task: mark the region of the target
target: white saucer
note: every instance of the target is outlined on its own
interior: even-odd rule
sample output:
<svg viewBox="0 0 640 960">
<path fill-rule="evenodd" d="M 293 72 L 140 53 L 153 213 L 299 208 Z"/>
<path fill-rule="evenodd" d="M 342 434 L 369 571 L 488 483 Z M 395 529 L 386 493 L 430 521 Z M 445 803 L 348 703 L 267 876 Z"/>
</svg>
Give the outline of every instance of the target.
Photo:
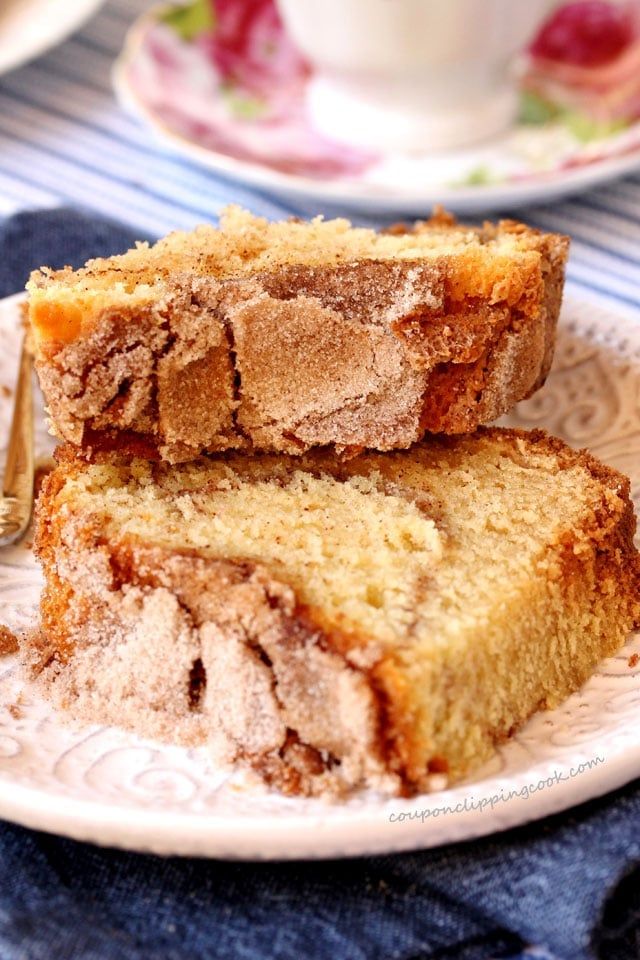
<svg viewBox="0 0 640 960">
<path fill-rule="evenodd" d="M 0 5 L 0 75 L 24 64 L 59 43 L 76 30 L 97 11 L 105 0 L 53 0 L 4 0 Z"/>
<path fill-rule="evenodd" d="M 255 44 L 250 19 L 230 55 L 245 78 L 245 87 L 235 85 L 217 69 L 208 47 L 207 32 L 189 32 L 187 39 L 178 33 L 172 4 L 163 4 L 144 15 L 133 25 L 114 71 L 114 85 L 121 102 L 173 150 L 215 171 L 277 194 L 365 212 L 424 215 L 436 204 L 464 213 L 545 202 L 640 168 L 640 120 L 607 135 L 584 140 L 566 119 L 541 124 L 519 123 L 505 134 L 469 148 L 412 156 L 392 152 L 376 154 L 332 142 L 314 130 L 309 115 L 310 69 L 294 54 L 282 30 L 275 28 L 268 45 L 264 40 L 264 22 L 257 23 Z M 270 66 L 262 50 L 278 48 L 279 72 L 265 81 Z M 253 79 L 258 93 L 246 94 Z"/>
<path fill-rule="evenodd" d="M 213 769 L 204 749 L 190 750 L 148 741 L 114 728 L 76 726 L 38 699 L 21 678 L 14 658 L 0 659 L 0 817 L 31 827 L 105 845 L 158 853 L 238 859 L 327 858 L 418 849 L 488 834 L 559 811 L 615 788 L 640 775 L 640 638 L 637 634 L 616 657 L 604 662 L 584 687 L 557 710 L 536 715 L 472 782 L 410 800 L 388 800 L 371 794 L 359 795 L 343 805 L 280 796 L 241 776 Z M 543 426 L 577 446 L 587 446 L 605 461 L 631 475 L 636 507 L 640 501 L 640 325 L 585 301 L 570 299 L 563 311 L 560 340 L 553 372 L 546 386 L 532 399 L 519 405 L 509 422 L 524 427 Z M 0 623 L 19 631 L 34 623 L 41 575 L 26 545 L 0 552 Z M 19 349 L 19 296 L 0 302 L 0 385 L 13 385 Z M 11 400 L 0 390 L 0 436 L 6 437 Z M 41 455 L 52 446 L 41 417 L 36 440 Z"/>
</svg>

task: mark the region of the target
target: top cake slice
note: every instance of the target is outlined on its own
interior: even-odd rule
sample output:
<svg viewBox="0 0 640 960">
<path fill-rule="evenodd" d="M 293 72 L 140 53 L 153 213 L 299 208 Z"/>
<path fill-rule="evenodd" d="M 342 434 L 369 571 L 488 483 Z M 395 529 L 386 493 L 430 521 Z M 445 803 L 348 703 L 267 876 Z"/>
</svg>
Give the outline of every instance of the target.
<svg viewBox="0 0 640 960">
<path fill-rule="evenodd" d="M 347 220 L 270 223 L 232 206 L 222 214 L 219 230 L 205 225 L 190 233 L 174 233 L 151 247 L 143 244 L 121 256 L 91 261 L 80 271 L 40 269 L 29 280 L 29 315 L 38 373 L 56 434 L 86 449 L 116 449 L 178 461 L 206 452 L 237 448 L 296 453 L 318 445 L 385 450 L 408 447 L 426 432 L 463 433 L 498 417 L 541 385 L 550 365 L 568 247 L 567 237 L 539 232 L 509 220 L 475 229 L 460 225 L 447 214 L 385 233 L 351 227 Z"/>
</svg>

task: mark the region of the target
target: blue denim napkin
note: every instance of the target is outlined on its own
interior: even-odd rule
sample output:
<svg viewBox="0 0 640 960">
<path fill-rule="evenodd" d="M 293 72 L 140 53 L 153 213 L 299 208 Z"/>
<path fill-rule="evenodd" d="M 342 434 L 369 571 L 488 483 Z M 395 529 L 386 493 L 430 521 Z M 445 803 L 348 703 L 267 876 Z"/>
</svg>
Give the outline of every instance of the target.
<svg viewBox="0 0 640 960">
<path fill-rule="evenodd" d="M 276 864 L 245 864 L 160 858 L 101 849 L 0 823 L 0 960 L 318 960 L 496 960 L 500 958 L 538 960 L 631 960 L 640 957 L 640 785 L 639 781 L 614 794 L 554 817 L 483 840 L 418 853 L 341 861 Z M 44 263 L 58 267 L 126 249 L 135 238 L 128 229 L 78 212 L 65 210 L 21 214 L 0 225 L 0 297 L 21 289 L 30 270 Z"/>
</svg>

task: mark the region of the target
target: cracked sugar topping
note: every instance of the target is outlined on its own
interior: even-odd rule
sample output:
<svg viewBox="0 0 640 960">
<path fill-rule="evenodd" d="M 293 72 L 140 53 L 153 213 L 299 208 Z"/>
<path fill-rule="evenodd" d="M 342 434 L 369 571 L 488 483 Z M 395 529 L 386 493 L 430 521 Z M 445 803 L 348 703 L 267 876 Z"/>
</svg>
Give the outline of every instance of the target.
<svg viewBox="0 0 640 960">
<path fill-rule="evenodd" d="M 509 222 L 479 229 L 456 225 L 446 216 L 418 223 L 404 233 L 379 233 L 365 228 L 353 228 L 347 219 L 324 220 L 321 216 L 306 222 L 269 222 L 233 205 L 222 212 L 219 229 L 205 224 L 188 233 L 174 232 L 152 246 L 144 243 L 122 255 L 88 262 L 84 269 L 52 271 L 44 267 L 33 274 L 28 286 L 31 300 L 30 319 L 38 338 L 73 340 L 87 325 L 87 313 L 94 315 L 116 303 L 141 306 L 158 300 L 168 279 L 187 274 L 210 277 L 218 280 L 268 274 L 288 266 L 326 267 L 364 260 L 438 260 L 454 256 L 466 260 L 479 294 L 486 295 L 496 286 L 496 297 L 504 298 L 516 262 L 534 267 L 538 260 L 536 232 Z M 489 289 L 480 291 L 483 280 L 478 263 L 501 265 L 501 278 L 488 276 Z"/>
</svg>

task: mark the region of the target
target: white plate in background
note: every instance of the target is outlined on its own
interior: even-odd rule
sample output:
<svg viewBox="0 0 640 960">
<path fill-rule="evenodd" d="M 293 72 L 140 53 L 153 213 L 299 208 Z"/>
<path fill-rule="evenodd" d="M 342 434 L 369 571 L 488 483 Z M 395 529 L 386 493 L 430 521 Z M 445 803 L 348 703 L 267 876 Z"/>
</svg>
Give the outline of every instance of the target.
<svg viewBox="0 0 640 960">
<path fill-rule="evenodd" d="M 20 66 L 37 57 L 72 34 L 98 10 L 105 0 L 0 0 L 0 75 Z"/>
</svg>

